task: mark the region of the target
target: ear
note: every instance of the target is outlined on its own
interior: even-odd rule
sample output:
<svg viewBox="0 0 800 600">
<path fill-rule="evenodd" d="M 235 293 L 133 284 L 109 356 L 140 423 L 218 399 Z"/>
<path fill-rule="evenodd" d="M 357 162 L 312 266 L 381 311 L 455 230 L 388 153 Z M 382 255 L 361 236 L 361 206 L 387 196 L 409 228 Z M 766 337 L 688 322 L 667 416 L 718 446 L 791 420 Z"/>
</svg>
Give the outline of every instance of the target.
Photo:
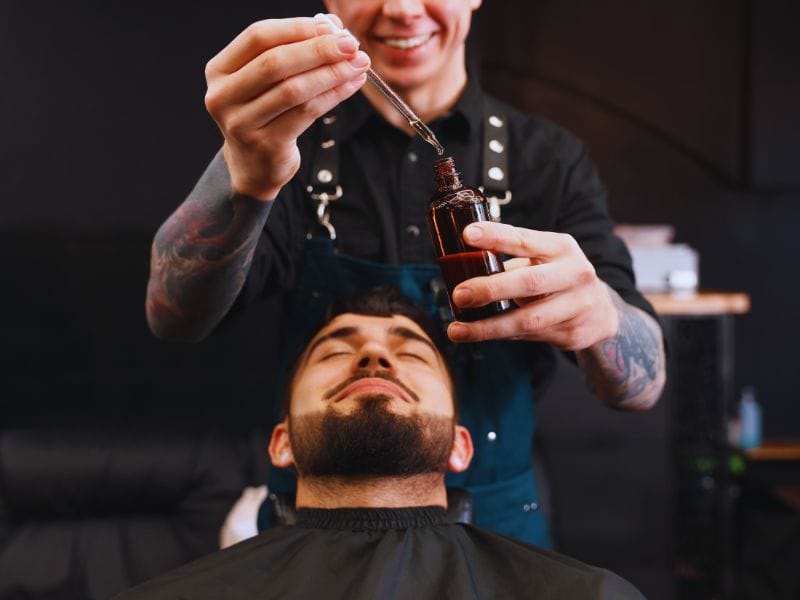
<svg viewBox="0 0 800 600">
<path fill-rule="evenodd" d="M 286 468 L 294 466 L 294 462 L 289 435 L 288 420 L 285 420 L 274 427 L 268 448 L 268 451 L 272 465 L 278 468 Z"/>
<path fill-rule="evenodd" d="M 464 426 L 456 425 L 454 431 L 454 436 L 453 447 L 448 462 L 448 469 L 452 472 L 460 472 L 464 471 L 469 467 L 473 454 L 473 445 L 469 431 Z"/>
</svg>

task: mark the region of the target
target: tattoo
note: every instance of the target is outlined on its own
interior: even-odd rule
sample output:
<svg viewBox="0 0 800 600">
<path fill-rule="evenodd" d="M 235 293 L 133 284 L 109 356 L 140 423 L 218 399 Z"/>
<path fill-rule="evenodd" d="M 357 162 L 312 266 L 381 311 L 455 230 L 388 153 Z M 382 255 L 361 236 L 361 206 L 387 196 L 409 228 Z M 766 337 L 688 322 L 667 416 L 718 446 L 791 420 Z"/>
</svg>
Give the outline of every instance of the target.
<svg viewBox="0 0 800 600">
<path fill-rule="evenodd" d="M 228 311 L 243 285 L 252 260 L 254 250 L 271 205 L 252 198 L 232 194 L 226 167 L 220 153 L 214 160 L 189 196 L 161 227 L 155 237 L 151 252 L 151 269 L 146 302 L 148 321 L 153 332 L 164 339 L 192 341 L 204 338 Z"/>
<path fill-rule="evenodd" d="M 612 292 L 620 321 L 618 332 L 615 336 L 601 343 L 598 351 L 591 351 L 592 357 L 580 356 L 580 361 L 587 372 L 590 387 L 608 404 L 615 407 L 634 410 L 648 408 L 657 400 L 663 386 L 665 364 L 660 330 L 657 324 L 649 315 L 625 303 L 617 294 Z"/>
</svg>

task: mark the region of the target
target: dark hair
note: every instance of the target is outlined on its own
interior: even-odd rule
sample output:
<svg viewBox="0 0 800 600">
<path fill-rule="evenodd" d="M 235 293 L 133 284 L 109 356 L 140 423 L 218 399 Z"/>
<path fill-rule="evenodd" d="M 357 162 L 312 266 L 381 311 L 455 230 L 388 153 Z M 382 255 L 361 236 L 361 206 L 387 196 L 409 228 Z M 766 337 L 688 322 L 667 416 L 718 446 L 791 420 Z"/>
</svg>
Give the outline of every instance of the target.
<svg viewBox="0 0 800 600">
<path fill-rule="evenodd" d="M 397 315 L 406 317 L 418 325 L 431 340 L 441 356 L 453 384 L 454 406 L 456 410 L 455 391 L 450 362 L 451 354 L 451 347 L 442 330 L 427 313 L 394 286 L 384 284 L 347 296 L 334 298 L 328 306 L 320 323 L 296 350 L 292 366 L 285 380 L 281 404 L 280 417 L 284 418 L 288 415 L 291 396 L 292 384 L 304 351 L 315 335 L 337 317 L 343 314 L 354 314 L 379 317 L 391 317 Z"/>
</svg>

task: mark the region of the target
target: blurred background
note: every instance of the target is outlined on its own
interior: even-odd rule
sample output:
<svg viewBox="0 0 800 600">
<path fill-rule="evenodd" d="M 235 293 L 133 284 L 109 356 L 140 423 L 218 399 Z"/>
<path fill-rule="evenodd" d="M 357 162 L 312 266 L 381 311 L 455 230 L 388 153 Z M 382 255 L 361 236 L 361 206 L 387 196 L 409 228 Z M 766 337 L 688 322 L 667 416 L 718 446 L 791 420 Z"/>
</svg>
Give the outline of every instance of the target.
<svg viewBox="0 0 800 600">
<path fill-rule="evenodd" d="M 649 291 L 659 302 L 670 344 L 670 383 L 661 404 L 647 415 L 616 414 L 594 404 L 569 362 L 540 404 L 540 442 L 552 496 L 548 508 L 559 551 L 621 573 L 651 598 L 798 598 L 800 553 L 800 404 L 796 392 L 800 240 L 800 4 L 789 0 L 570 0 L 486 1 L 476 16 L 470 51 L 485 89 L 505 101 L 558 123 L 585 140 L 608 188 L 610 209 L 618 223 L 666 226 L 672 233 L 652 266 L 636 265 L 657 281 Z M 214 549 L 218 527 L 242 487 L 263 482 L 265 435 L 275 342 L 269 331 L 277 305 L 266 303 L 233 318 L 204 343 L 189 346 L 164 344 L 149 335 L 143 309 L 151 236 L 186 195 L 222 141 L 204 106 L 204 63 L 253 20 L 318 12 L 318 2 L 227 2 L 224 7 L 192 2 L 4 2 L 0 4 L 0 310 L 5 317 L 0 338 L 0 579 L 13 598 L 101 598 Z M 762 408 L 761 442 L 756 449 L 740 449 L 738 409 L 743 391 Z M 699 280 L 699 289 L 739 293 L 712 304 L 682 302 L 692 297 L 693 277 L 670 280 L 671 260 Z"/>
</svg>

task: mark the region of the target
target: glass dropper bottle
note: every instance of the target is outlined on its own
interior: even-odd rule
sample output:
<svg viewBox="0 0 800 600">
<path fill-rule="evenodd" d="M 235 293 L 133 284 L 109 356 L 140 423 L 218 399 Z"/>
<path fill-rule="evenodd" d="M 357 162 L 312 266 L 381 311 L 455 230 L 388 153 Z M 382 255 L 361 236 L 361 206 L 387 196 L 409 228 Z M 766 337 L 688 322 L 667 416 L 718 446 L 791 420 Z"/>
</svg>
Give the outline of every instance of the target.
<svg viewBox="0 0 800 600">
<path fill-rule="evenodd" d="M 453 291 L 458 284 L 470 278 L 504 272 L 503 262 L 496 253 L 469 246 L 463 239 L 463 228 L 472 223 L 490 220 L 488 201 L 477 188 L 462 183 L 453 158 L 447 157 L 433 162 L 438 191 L 430 200 L 427 220 L 454 316 L 456 320 L 470 322 L 510 311 L 514 306 L 508 299 L 473 308 L 459 308 L 452 301 Z"/>
</svg>

